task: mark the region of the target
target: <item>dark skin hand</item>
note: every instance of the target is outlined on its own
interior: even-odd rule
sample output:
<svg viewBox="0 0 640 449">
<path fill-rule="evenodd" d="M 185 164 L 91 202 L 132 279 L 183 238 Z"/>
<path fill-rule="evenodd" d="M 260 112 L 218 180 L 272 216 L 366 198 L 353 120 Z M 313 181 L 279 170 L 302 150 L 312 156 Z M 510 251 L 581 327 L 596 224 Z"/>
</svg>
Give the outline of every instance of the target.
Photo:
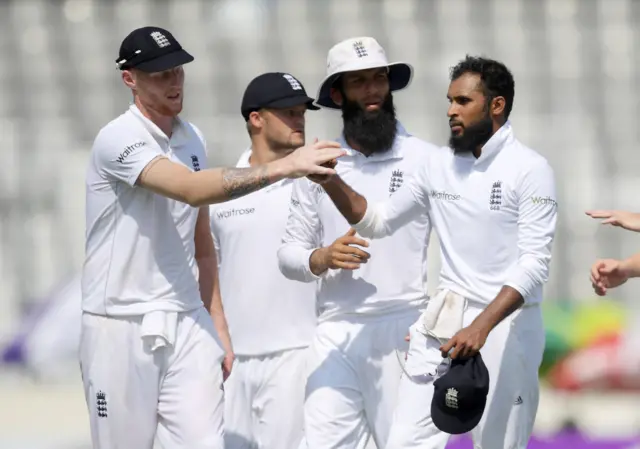
<svg viewBox="0 0 640 449">
<path fill-rule="evenodd" d="M 477 354 L 484 345 L 489 334 L 499 323 L 510 315 L 524 304 L 524 300 L 519 292 L 511 287 L 504 286 L 496 297 L 487 307 L 469 326 L 464 328 L 459 331 L 445 344 L 440 347 L 443 357 L 447 357 L 448 352 L 453 349 L 450 355 L 451 359 L 462 359 L 471 357 Z"/>
</svg>

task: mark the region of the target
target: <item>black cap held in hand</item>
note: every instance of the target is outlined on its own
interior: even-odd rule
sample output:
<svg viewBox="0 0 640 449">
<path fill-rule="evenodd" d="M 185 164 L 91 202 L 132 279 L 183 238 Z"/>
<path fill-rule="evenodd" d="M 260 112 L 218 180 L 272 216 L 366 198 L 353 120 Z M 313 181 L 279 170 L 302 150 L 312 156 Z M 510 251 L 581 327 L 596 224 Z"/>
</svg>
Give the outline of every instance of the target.
<svg viewBox="0 0 640 449">
<path fill-rule="evenodd" d="M 431 415 L 435 426 L 442 431 L 449 434 L 462 434 L 473 430 L 479 423 L 485 410 L 489 388 L 489 373 L 479 353 L 473 357 L 462 360 L 456 359 L 452 360 L 450 370 L 434 382 L 434 393 L 431 406 Z"/>
<path fill-rule="evenodd" d="M 146 72 L 161 72 L 193 61 L 194 57 L 186 52 L 170 32 L 159 27 L 147 26 L 133 31 L 124 39 L 120 47 L 119 55 L 116 61 L 117 68 L 121 70 L 136 69 Z"/>
<path fill-rule="evenodd" d="M 318 110 L 320 107 L 313 105 L 314 99 L 307 96 L 306 92 L 302 83 L 290 74 L 281 72 L 269 72 L 258 76 L 251 81 L 247 87 L 244 93 L 241 106 L 241 112 L 246 122 L 251 112 L 264 108 L 272 108 L 276 109 L 287 108 L 299 105 L 306 104 L 308 110 Z"/>
</svg>

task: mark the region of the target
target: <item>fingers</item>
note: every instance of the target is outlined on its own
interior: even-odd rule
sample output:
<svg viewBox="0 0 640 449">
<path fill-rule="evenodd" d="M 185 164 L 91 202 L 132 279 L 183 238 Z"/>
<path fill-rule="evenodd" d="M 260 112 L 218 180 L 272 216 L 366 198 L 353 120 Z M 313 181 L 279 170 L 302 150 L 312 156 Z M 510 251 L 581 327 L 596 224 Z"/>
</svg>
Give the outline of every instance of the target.
<svg viewBox="0 0 640 449">
<path fill-rule="evenodd" d="M 312 165 L 304 170 L 308 173 L 307 174 L 306 176 L 326 176 L 326 177 L 335 175 L 336 173 L 335 169 L 324 167 L 321 165 Z"/>
<path fill-rule="evenodd" d="M 342 156 L 346 154 L 344 150 L 339 147 L 328 147 L 313 152 L 313 156 L 317 162 L 318 165 L 327 163 Z"/>
<path fill-rule="evenodd" d="M 602 225 L 610 224 L 614 226 L 620 226 L 620 222 L 619 221 L 616 217 L 612 217 L 606 219 L 601 222 Z"/>
<path fill-rule="evenodd" d="M 367 252 L 350 244 L 343 243 L 348 238 L 341 238 L 337 243 L 334 248 L 337 253 L 339 254 L 354 255 L 362 259 L 369 259 L 371 255 Z M 364 246 L 363 244 L 359 246 Z"/>
<path fill-rule="evenodd" d="M 598 261 L 592 265 L 591 272 L 591 276 L 592 282 L 596 283 L 600 281 L 601 276 L 600 273 L 600 269 L 604 266 L 604 262 L 602 261 Z"/>
<path fill-rule="evenodd" d="M 351 237 L 355 236 L 356 232 L 357 231 L 353 228 L 350 228 L 344 236 L 347 237 Z"/>
<path fill-rule="evenodd" d="M 615 211 L 611 210 L 592 210 L 584 212 L 588 215 L 593 218 L 608 218 L 612 217 L 615 213 Z"/>
<path fill-rule="evenodd" d="M 320 141 L 316 138 L 315 137 L 313 145 L 316 149 L 335 148 L 341 148 L 341 144 L 339 142 L 333 141 L 324 140 Z"/>
<path fill-rule="evenodd" d="M 363 239 L 358 237 L 350 236 L 340 237 L 339 242 L 345 245 L 356 245 L 364 247 L 368 247 L 369 243 Z"/>
<path fill-rule="evenodd" d="M 332 257 L 333 261 L 339 261 L 359 264 L 363 263 L 367 263 L 370 256 L 363 251 L 352 248 L 363 254 L 362 256 L 355 251 L 348 252 L 346 251 L 338 251 L 333 253 Z"/>
<path fill-rule="evenodd" d="M 408 333 L 404 338 L 404 339 L 406 342 L 410 342 L 410 333 Z"/>
<path fill-rule="evenodd" d="M 446 343 L 440 347 L 440 350 L 442 354 L 442 357 L 447 357 L 451 349 L 454 348 L 457 343 L 457 340 L 455 335 L 453 338 L 452 338 Z"/>
</svg>

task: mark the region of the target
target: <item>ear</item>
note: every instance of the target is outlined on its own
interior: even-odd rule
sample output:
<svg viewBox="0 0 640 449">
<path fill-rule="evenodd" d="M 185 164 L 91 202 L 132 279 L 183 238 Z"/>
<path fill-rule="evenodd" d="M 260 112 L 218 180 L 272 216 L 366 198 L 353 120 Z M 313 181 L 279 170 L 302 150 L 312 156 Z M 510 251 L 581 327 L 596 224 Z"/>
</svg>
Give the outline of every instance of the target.
<svg viewBox="0 0 640 449">
<path fill-rule="evenodd" d="M 330 96 L 333 102 L 339 106 L 342 106 L 343 100 L 342 94 L 339 90 L 335 88 L 331 88 L 330 91 Z"/>
<path fill-rule="evenodd" d="M 490 112 L 492 116 L 501 116 L 503 115 L 506 104 L 504 97 L 500 96 L 498 96 L 493 99 L 490 106 Z"/>
<path fill-rule="evenodd" d="M 135 90 L 136 88 L 136 81 L 135 76 L 132 72 L 128 70 L 124 70 L 123 72 L 122 70 L 122 78 L 125 85 L 131 89 Z"/>
<path fill-rule="evenodd" d="M 253 129 L 260 129 L 263 127 L 264 123 L 263 117 L 261 115 L 258 111 L 252 111 L 249 116 L 249 122 Z"/>
</svg>

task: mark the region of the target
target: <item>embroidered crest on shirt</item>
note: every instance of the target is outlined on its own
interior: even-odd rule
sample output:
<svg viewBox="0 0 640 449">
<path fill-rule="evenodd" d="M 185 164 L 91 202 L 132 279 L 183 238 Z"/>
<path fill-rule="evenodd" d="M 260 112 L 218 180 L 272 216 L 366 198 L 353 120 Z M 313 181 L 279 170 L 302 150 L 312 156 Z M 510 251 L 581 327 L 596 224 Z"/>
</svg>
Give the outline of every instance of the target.
<svg viewBox="0 0 640 449">
<path fill-rule="evenodd" d="M 106 395 L 103 391 L 98 391 L 96 394 L 96 408 L 98 417 L 102 418 L 106 418 L 108 417 L 107 410 L 107 400 Z"/>
<path fill-rule="evenodd" d="M 500 210 L 502 203 L 502 181 L 497 181 L 493 183 L 490 196 L 489 203 L 490 210 Z"/>
<path fill-rule="evenodd" d="M 191 155 L 191 157 L 192 165 L 195 172 L 200 171 L 200 166 L 198 158 L 196 155 Z"/>
<path fill-rule="evenodd" d="M 403 172 L 399 170 L 394 170 L 392 173 L 390 180 L 389 191 L 390 195 L 392 194 L 400 188 L 403 182 Z"/>
</svg>

